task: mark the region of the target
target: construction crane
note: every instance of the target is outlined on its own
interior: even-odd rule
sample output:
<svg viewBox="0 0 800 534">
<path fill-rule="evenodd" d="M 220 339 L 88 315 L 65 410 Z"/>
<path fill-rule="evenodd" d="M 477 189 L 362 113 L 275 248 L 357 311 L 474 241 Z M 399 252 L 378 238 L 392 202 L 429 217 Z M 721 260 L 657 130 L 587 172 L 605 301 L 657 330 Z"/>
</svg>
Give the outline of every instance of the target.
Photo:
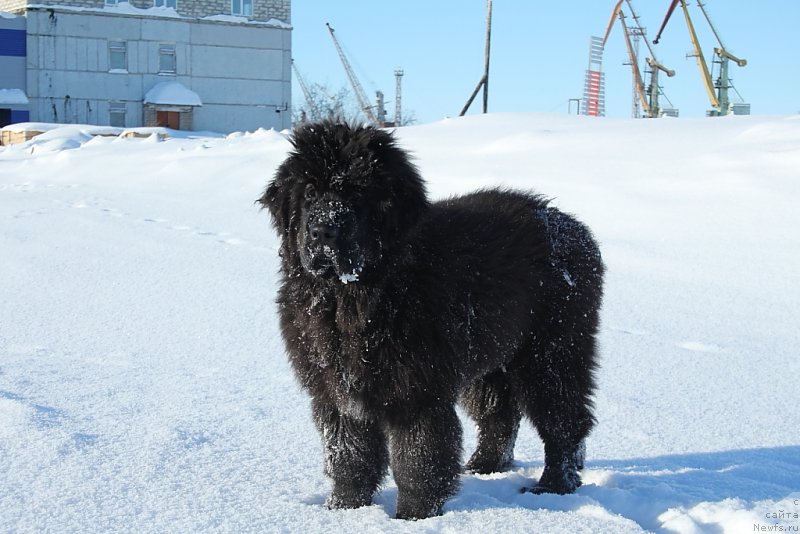
<svg viewBox="0 0 800 534">
<path fill-rule="evenodd" d="M 675 9 L 679 3 L 682 8 L 697 62 L 701 75 L 702 81 L 712 108 L 708 115 L 717 116 L 730 114 L 733 110 L 729 97 L 728 91 L 732 86 L 728 74 L 729 61 L 733 61 L 740 67 L 744 67 L 748 62 L 744 59 L 738 58 L 727 51 L 722 42 L 717 31 L 705 9 L 705 5 L 699 0 L 697 2 L 719 45 L 713 49 L 718 59 L 714 61 L 720 63 L 720 75 L 716 82 L 712 82 L 712 77 L 701 49 L 693 23 L 685 0 L 672 0 L 655 40 L 654 44 L 658 43 L 665 27 Z"/>
<path fill-rule="evenodd" d="M 370 104 L 363 88 L 356 76 L 344 52 L 335 35 L 334 30 L 329 23 L 325 23 L 328 29 L 348 78 L 361 108 L 370 122 L 378 126 L 383 126 L 382 121 L 379 120 L 373 108 Z"/>
<path fill-rule="evenodd" d="M 618 19 L 622 28 L 633 76 L 634 92 L 642 109 L 644 116 L 651 118 L 659 117 L 662 111 L 659 106 L 658 99 L 659 95 L 658 76 L 659 71 L 663 72 L 670 77 L 674 76 L 675 72 L 665 67 L 657 61 L 654 51 L 645 38 L 651 57 L 646 57 L 646 62 L 650 68 L 650 82 L 646 89 L 640 69 L 636 50 L 631 40 L 631 35 L 645 35 L 644 30 L 639 23 L 639 18 L 632 6 L 631 0 L 625 0 L 636 25 L 636 33 L 630 30 L 625 21 L 626 17 L 622 9 L 623 0 L 619 0 L 612 11 L 602 43 L 604 47 L 614 23 Z"/>
<path fill-rule="evenodd" d="M 305 81 L 292 58 L 292 66 L 306 101 L 311 120 L 317 120 L 321 118 L 321 114 L 308 86 Z"/>
</svg>

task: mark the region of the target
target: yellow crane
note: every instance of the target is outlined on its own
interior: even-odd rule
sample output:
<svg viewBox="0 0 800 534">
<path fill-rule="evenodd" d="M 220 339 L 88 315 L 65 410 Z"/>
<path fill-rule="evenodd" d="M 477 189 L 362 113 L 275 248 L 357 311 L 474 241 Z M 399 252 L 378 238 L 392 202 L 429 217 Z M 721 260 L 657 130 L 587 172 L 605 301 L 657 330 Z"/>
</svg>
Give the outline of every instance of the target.
<svg viewBox="0 0 800 534">
<path fill-rule="evenodd" d="M 712 77 L 704 56 L 688 9 L 686 0 L 672 0 L 653 44 L 658 44 L 665 27 L 676 7 L 680 4 L 683 11 L 687 27 L 692 44 L 704 87 L 713 110 L 708 114 L 713 115 L 728 115 L 732 110 L 728 89 L 732 87 L 728 74 L 728 67 L 729 61 L 733 61 L 740 67 L 746 66 L 747 60 L 736 57 L 726 50 L 713 23 L 705 9 L 705 5 L 699 0 L 697 3 L 710 27 L 719 45 L 713 50 L 719 59 L 720 67 L 720 75 L 716 84 L 712 81 Z"/>
<path fill-rule="evenodd" d="M 646 57 L 646 63 L 650 66 L 650 84 L 646 90 L 640 69 L 637 54 L 630 37 L 631 31 L 625 21 L 626 17 L 622 9 L 623 1 L 626 2 L 639 32 L 641 36 L 645 33 L 638 21 L 638 17 L 630 0 L 618 0 L 612 12 L 602 43 L 604 47 L 614 23 L 618 19 L 622 28 L 633 76 L 634 91 L 642 108 L 644 116 L 651 118 L 659 117 L 661 113 L 658 101 L 659 92 L 658 81 L 658 71 L 664 72 L 669 77 L 674 76 L 675 72 L 665 67 L 657 61 L 655 54 L 649 43 L 645 40 L 651 57 Z"/>
</svg>

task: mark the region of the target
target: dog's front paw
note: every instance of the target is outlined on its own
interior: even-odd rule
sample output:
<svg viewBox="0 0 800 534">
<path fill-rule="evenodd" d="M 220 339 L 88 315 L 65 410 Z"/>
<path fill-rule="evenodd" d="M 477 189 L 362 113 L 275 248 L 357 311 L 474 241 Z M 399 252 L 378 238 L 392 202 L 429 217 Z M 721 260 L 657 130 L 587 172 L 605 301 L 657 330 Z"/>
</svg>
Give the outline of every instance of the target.
<svg viewBox="0 0 800 534">
<path fill-rule="evenodd" d="M 469 460 L 464 469 L 465 473 L 476 474 L 488 474 L 506 471 L 510 469 L 513 463 L 513 458 L 509 457 L 502 457 L 498 458 L 482 455 L 476 452 Z"/>
<path fill-rule="evenodd" d="M 396 517 L 397 519 L 412 520 L 424 519 L 429 517 L 438 516 L 442 514 L 443 499 L 437 499 L 430 496 L 416 496 L 404 495 L 402 493 L 398 496 Z"/>
<path fill-rule="evenodd" d="M 357 490 L 350 488 L 346 488 L 336 487 L 326 501 L 325 506 L 329 509 L 349 509 L 363 507 L 371 504 L 372 498 L 371 493 Z"/>
<path fill-rule="evenodd" d="M 522 492 L 529 492 L 537 495 L 546 493 L 564 495 L 574 493 L 582 484 L 580 476 L 577 470 L 573 467 L 569 468 L 557 470 L 557 469 L 546 468 L 538 483 L 534 487 L 528 488 L 523 488 Z"/>
</svg>

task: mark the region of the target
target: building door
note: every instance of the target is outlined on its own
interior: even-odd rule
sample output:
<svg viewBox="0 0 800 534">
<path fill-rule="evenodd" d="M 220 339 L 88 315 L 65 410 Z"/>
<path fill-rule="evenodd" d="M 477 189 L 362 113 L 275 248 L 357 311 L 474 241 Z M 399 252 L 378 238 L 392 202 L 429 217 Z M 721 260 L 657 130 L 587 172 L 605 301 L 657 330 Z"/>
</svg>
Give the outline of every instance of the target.
<svg viewBox="0 0 800 534">
<path fill-rule="evenodd" d="M 11 109 L 0 108 L 0 128 L 12 123 L 11 122 Z"/>
<path fill-rule="evenodd" d="M 160 127 L 165 127 L 177 130 L 181 129 L 180 128 L 180 112 L 174 111 L 157 111 L 157 125 Z"/>
</svg>

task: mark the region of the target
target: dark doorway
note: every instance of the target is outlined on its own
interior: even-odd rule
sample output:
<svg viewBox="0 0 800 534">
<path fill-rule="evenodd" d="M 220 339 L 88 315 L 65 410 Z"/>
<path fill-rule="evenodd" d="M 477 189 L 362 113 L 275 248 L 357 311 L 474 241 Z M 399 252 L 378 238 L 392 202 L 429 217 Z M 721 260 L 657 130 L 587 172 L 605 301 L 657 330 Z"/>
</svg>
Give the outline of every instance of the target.
<svg viewBox="0 0 800 534">
<path fill-rule="evenodd" d="M 157 125 L 160 127 L 165 127 L 177 130 L 181 129 L 180 128 L 180 112 L 172 111 L 157 111 Z"/>
</svg>

